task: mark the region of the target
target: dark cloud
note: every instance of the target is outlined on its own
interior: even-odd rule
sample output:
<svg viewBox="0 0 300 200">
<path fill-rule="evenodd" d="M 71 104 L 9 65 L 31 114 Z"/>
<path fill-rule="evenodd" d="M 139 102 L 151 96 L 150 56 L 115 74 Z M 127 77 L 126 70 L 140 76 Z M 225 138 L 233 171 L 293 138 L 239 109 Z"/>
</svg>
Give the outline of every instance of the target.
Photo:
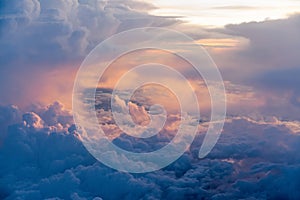
<svg viewBox="0 0 300 200">
<path fill-rule="evenodd" d="M 264 98 L 267 103 L 265 104 L 263 108 L 260 108 L 261 112 L 266 113 L 270 115 L 278 116 L 285 119 L 294 119 L 299 120 L 300 100 L 300 88 L 298 87 L 300 83 L 299 74 L 300 74 L 300 63 L 299 67 L 289 68 L 271 69 L 261 73 L 252 78 L 245 81 L 245 84 L 248 84 L 254 86 L 259 95 L 258 98 Z"/>
<path fill-rule="evenodd" d="M 288 68 L 275 70 L 271 70 L 262 74 L 256 78 L 261 82 L 259 83 L 264 85 L 270 89 L 285 90 L 289 88 L 294 89 L 300 89 L 300 88 L 296 87 L 296 86 L 300 85 L 300 81 L 299 77 L 300 71 L 300 67 L 298 68 Z"/>
</svg>

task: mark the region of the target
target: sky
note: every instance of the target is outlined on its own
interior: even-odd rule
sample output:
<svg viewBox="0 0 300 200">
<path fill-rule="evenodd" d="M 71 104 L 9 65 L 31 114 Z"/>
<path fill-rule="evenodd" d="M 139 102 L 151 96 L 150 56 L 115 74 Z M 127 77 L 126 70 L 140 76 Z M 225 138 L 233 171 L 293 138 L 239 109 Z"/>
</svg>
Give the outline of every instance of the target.
<svg viewBox="0 0 300 200">
<path fill-rule="evenodd" d="M 182 0 L 175 1 L 161 0 L 104 0 L 1 0 L 0 6 L 0 199 L 117 199 L 300 199 L 299 187 L 300 163 L 299 145 L 300 141 L 300 58 L 300 0 L 272 1 L 210 1 Z M 194 103 L 199 104 L 201 117 L 197 123 L 197 132 L 193 142 L 180 157 L 169 165 L 153 172 L 136 174 L 112 169 L 96 159 L 84 142 L 84 138 L 73 118 L 72 96 L 76 77 L 83 62 L 97 45 L 110 37 L 131 29 L 146 27 L 165 28 L 183 33 L 206 50 L 222 75 L 226 96 L 226 117 L 220 138 L 210 153 L 203 159 L 198 159 L 198 152 L 208 130 L 212 104 L 205 80 L 195 72 L 190 63 L 178 56 L 164 50 L 150 49 L 133 51 L 118 57 L 109 67 L 98 82 L 96 98 L 84 99 L 96 109 L 97 122 L 112 143 L 127 151 L 141 153 L 156 151 L 169 143 L 176 135 L 183 117 L 180 113 L 180 102 L 187 106 L 189 113 L 195 110 Z M 141 75 L 134 70 L 130 76 L 123 77 L 135 66 L 154 62 L 170 66 L 185 77 L 198 100 L 191 102 L 183 81 L 176 76 L 169 78 L 169 73 L 148 71 Z M 113 87 L 123 78 L 121 88 L 129 87 L 142 80 L 152 78 L 164 80 L 185 98 L 178 100 L 175 91 L 162 85 L 146 85 L 137 89 L 128 100 L 121 99 L 128 96 L 128 90 L 113 96 Z M 129 45 L 138 46 L 148 33 L 121 40 L 100 50 L 103 63 Z M 158 135 L 146 138 L 138 137 L 147 133 L 142 127 L 151 124 L 151 116 L 157 116 L 153 129 L 165 121 Z M 114 117 L 111 109 L 116 109 L 117 114 L 130 121 L 129 125 L 138 124 L 131 134 L 127 134 Z M 192 58 L 202 58 L 198 51 L 185 52 L 188 43 L 174 43 L 177 53 L 184 53 Z M 95 73 L 86 73 L 88 78 L 81 83 L 88 89 L 82 93 L 90 95 L 90 82 L 95 77 Z M 145 42 L 153 42 L 158 38 L 166 45 L 175 38 L 160 34 Z M 150 107 L 158 104 L 164 107 L 166 113 L 159 107 Z M 95 66 L 92 59 L 85 65 Z M 122 160 L 121 165 L 129 165 L 126 160 Z M 147 167 L 137 162 L 137 168 Z M 164 155 L 166 160 L 172 155 Z M 111 107 L 111 99 L 115 107 Z"/>
<path fill-rule="evenodd" d="M 172 16 L 181 17 L 185 21 L 190 24 L 213 27 L 217 26 L 217 27 L 226 25 L 227 24 L 236 24 L 245 22 L 256 21 L 263 21 L 267 19 L 277 19 L 284 18 L 293 13 L 299 12 L 300 2 L 296 0 L 290 0 L 284 1 L 280 0 L 270 1 L 272 0 L 260 1 L 245 1 L 235 0 L 225 1 L 221 2 L 216 0 L 208 1 L 202 1 L 192 0 L 188 1 L 182 0 L 175 1 L 161 0 L 156 0 L 152 1 L 146 1 L 150 3 L 159 8 L 149 12 L 156 15 L 165 16 Z"/>
</svg>

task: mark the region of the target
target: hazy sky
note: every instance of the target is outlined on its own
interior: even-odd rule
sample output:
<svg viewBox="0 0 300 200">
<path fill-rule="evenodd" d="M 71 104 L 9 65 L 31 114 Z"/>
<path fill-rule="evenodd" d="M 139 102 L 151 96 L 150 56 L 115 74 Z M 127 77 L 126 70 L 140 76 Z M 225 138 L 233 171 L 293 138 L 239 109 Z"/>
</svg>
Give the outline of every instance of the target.
<svg viewBox="0 0 300 200">
<path fill-rule="evenodd" d="M 149 13 L 158 15 L 167 16 L 180 16 L 189 23 L 200 25 L 211 26 L 221 26 L 232 23 L 237 23 L 253 21 L 262 21 L 266 19 L 276 19 L 285 17 L 293 13 L 300 11 L 300 0 L 266 0 L 262 1 L 258 0 L 249 1 L 233 0 L 227 1 L 211 0 L 207 1 L 189 0 L 178 0 L 174 1 L 164 0 L 144 0 L 155 5 L 159 9 L 156 9 Z"/>
</svg>

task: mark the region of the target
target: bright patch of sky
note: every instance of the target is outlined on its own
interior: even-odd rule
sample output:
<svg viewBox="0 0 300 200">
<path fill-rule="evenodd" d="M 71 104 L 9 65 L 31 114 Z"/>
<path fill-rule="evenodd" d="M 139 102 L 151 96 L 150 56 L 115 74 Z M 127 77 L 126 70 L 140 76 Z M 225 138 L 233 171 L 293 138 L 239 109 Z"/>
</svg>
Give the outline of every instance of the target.
<svg viewBox="0 0 300 200">
<path fill-rule="evenodd" d="M 300 12 L 300 0 L 263 0 L 265 1 L 257 0 L 250 1 L 232 0 L 225 1 L 215 0 L 210 0 L 206 1 L 198 0 L 178 0 L 174 1 L 166 0 L 145 0 L 145 1 L 153 4 L 159 9 L 152 10 L 151 14 L 162 16 L 177 16 L 191 24 L 194 24 L 208 26 L 223 26 L 227 24 L 231 24 L 254 21 L 263 21 L 267 19 L 273 19 L 284 18 L 294 13 Z"/>
</svg>

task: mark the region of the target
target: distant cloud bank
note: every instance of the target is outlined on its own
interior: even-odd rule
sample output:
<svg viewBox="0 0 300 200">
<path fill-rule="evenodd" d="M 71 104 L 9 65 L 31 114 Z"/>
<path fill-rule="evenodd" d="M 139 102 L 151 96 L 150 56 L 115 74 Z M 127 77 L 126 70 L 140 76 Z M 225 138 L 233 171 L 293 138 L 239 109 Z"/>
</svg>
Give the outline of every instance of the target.
<svg viewBox="0 0 300 200">
<path fill-rule="evenodd" d="M 0 111 L 4 117 L 0 119 L 2 134 L 0 149 L 0 197 L 8 199 L 44 199 L 48 198 L 65 199 L 192 199 L 208 198 L 213 199 L 270 199 L 283 198 L 296 199 L 300 198 L 298 177 L 300 156 L 299 155 L 300 129 L 290 129 L 288 125 L 276 119 L 269 119 L 257 121 L 244 117 L 232 117 L 227 120 L 223 133 L 218 143 L 206 159 L 200 160 L 196 157 L 204 135 L 201 130 L 189 151 L 173 164 L 161 170 L 145 174 L 130 174 L 118 172 L 107 167 L 96 161 L 86 150 L 78 138 L 71 115 L 57 102 L 44 108 L 37 108 L 31 112 L 24 113 L 14 106 L 1 106 Z M 117 141 L 126 139 L 128 151 L 136 147 L 133 141 L 121 135 Z M 163 139 L 164 135 L 156 139 L 151 144 L 159 143 Z M 145 150 L 154 146 L 140 143 Z M 204 131 L 206 125 L 200 124 Z"/>
</svg>

